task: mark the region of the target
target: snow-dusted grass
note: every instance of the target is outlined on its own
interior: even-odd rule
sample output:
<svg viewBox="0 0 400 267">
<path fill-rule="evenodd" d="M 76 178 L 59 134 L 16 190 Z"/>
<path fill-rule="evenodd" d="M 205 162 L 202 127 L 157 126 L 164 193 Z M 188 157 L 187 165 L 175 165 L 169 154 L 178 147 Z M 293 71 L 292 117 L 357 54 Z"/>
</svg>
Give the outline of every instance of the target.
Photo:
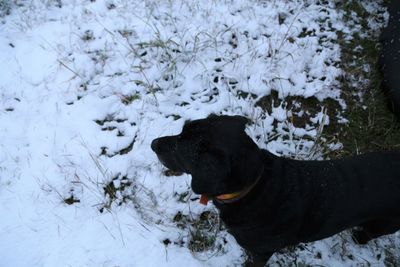
<svg viewBox="0 0 400 267">
<path fill-rule="evenodd" d="M 0 93 L 0 215 L 0 266 L 241 266 L 245 259 L 243 252 L 231 236 L 225 232 L 213 207 L 199 205 L 197 196 L 189 191 L 190 177 L 166 172 L 150 149 L 150 143 L 155 137 L 179 132 L 185 120 L 203 118 L 211 113 L 240 114 L 254 120 L 246 131 L 259 145 L 275 153 L 300 158 L 322 158 L 328 150 L 341 148 L 338 140 L 325 133 L 330 126 L 344 121 L 342 109 L 347 107 L 341 95 L 341 50 L 337 40 L 339 36 L 350 39 L 354 31 L 361 31 L 355 15 L 351 26 L 343 20 L 347 12 L 337 7 L 335 1 L 196 1 L 192 0 L 170 1 L 97 1 L 15 1 L 11 6 L 11 14 L 0 18 Z M 349 233 L 345 232 L 331 238 L 279 252 L 271 260 L 271 266 L 384 266 L 385 255 L 396 259 L 395 249 L 399 247 L 400 238 L 382 238 L 365 247 L 356 246 L 350 240 Z M 377 2 L 365 1 L 366 9 L 373 13 Z M 378 28 L 382 25 L 371 20 L 371 27 Z"/>
<path fill-rule="evenodd" d="M 11 9 L 11 1 L 9 0 L 0 0 L 0 17 L 2 17 L 9 14 Z"/>
<path fill-rule="evenodd" d="M 339 153 L 344 154 L 364 153 L 370 151 L 399 149 L 400 143 L 400 125 L 393 113 L 389 111 L 386 97 L 381 89 L 381 75 L 378 64 L 380 52 L 380 47 L 377 43 L 380 33 L 377 22 L 384 22 L 386 15 L 385 10 L 376 3 L 371 3 L 368 5 L 362 2 L 354 1 L 349 1 L 343 4 L 346 11 L 346 20 L 352 21 L 356 20 L 360 30 L 353 32 L 351 40 L 339 38 L 339 42 L 342 42 L 341 59 L 342 57 L 341 68 L 343 69 L 342 86 L 343 98 L 346 99 L 347 108 L 344 115 L 349 121 L 340 132 L 339 138 L 344 147 Z M 373 14 L 366 12 L 368 10 L 373 10 Z M 351 12 L 356 12 L 357 16 L 353 16 Z"/>
</svg>

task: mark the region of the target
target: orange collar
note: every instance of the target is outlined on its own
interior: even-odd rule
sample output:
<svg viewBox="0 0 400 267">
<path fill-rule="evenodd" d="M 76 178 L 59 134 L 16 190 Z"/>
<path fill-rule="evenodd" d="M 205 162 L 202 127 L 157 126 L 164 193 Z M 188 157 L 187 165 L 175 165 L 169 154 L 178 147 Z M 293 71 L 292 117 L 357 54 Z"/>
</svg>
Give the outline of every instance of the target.
<svg viewBox="0 0 400 267">
<path fill-rule="evenodd" d="M 264 168 L 263 168 L 260 174 L 254 183 L 248 187 L 241 191 L 236 192 L 232 193 L 224 194 L 216 196 L 214 198 L 217 202 L 225 204 L 234 202 L 242 198 L 248 194 L 255 186 L 258 183 L 262 176 L 264 172 Z M 206 206 L 209 200 L 209 197 L 205 195 L 201 195 L 200 199 L 200 203 Z"/>
<path fill-rule="evenodd" d="M 215 197 L 216 199 L 224 201 L 225 200 L 230 200 L 234 199 L 238 197 L 243 193 L 241 192 L 234 192 L 236 193 L 232 193 L 220 195 Z"/>
<path fill-rule="evenodd" d="M 236 192 L 234 193 L 224 194 L 214 197 L 218 202 L 224 202 L 222 203 L 232 202 L 237 199 L 241 196 L 242 192 Z M 205 195 L 201 195 L 200 200 L 199 202 L 204 205 L 208 205 L 207 204 L 209 200 L 209 197 Z"/>
</svg>

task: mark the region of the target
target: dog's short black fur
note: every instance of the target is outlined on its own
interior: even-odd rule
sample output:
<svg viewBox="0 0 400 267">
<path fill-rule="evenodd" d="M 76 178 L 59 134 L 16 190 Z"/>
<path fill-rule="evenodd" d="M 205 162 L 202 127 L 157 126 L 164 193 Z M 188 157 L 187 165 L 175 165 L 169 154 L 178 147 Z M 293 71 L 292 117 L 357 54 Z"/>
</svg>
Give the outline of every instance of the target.
<svg viewBox="0 0 400 267">
<path fill-rule="evenodd" d="M 214 198 L 214 205 L 219 209 L 221 217 L 230 232 L 241 246 L 251 253 L 262 266 L 274 252 L 286 246 L 318 240 L 335 234 L 345 229 L 359 226 L 353 232 L 353 239 L 360 244 L 365 244 L 370 240 L 379 236 L 393 233 L 400 229 L 400 152 L 387 152 L 371 153 L 346 159 L 323 161 L 301 161 L 281 158 L 259 148 L 244 131 L 248 119 L 238 116 L 214 116 L 185 123 L 181 135 L 162 137 L 152 141 L 152 148 L 162 163 L 171 170 L 191 174 L 192 178 L 191 186 L 194 192 Z M 224 203 L 215 199 L 219 195 L 240 191 L 253 185 L 257 182 L 245 196 L 231 203 Z"/>
</svg>

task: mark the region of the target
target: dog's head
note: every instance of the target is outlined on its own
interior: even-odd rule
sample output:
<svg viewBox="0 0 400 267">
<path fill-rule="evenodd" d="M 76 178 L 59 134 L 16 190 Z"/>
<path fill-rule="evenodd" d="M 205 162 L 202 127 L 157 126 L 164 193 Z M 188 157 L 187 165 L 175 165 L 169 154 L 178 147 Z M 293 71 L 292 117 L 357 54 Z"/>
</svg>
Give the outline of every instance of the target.
<svg viewBox="0 0 400 267">
<path fill-rule="evenodd" d="M 151 146 L 161 162 L 168 168 L 173 171 L 191 174 L 192 178 L 191 186 L 193 191 L 198 194 L 206 195 L 211 197 L 223 194 L 227 194 L 238 191 L 254 183 L 263 167 L 261 150 L 257 146 L 245 132 L 245 126 L 248 121 L 246 118 L 239 116 L 220 116 L 212 115 L 207 118 L 188 122 L 184 126 L 182 131 L 179 135 L 162 137 L 153 140 Z"/>
</svg>

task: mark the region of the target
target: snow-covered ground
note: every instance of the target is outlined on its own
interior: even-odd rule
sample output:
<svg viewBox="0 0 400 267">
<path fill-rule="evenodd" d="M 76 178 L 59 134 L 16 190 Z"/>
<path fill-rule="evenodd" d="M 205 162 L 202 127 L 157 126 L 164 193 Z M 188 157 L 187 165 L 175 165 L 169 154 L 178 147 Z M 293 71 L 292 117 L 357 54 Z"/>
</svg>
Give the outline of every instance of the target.
<svg viewBox="0 0 400 267">
<path fill-rule="evenodd" d="M 292 96 L 303 98 L 314 97 L 321 101 L 329 99 L 346 108 L 340 93 L 340 48 L 337 41 L 339 30 L 347 39 L 358 26 L 344 23 L 342 10 L 335 8 L 335 1 L 301 0 L 284 0 L 274 1 L 156 0 L 16 1 L 0 0 L 10 3 L 10 14 L 0 13 L 0 133 L 0 266 L 144 266 L 241 266 L 245 258 L 242 250 L 220 225 L 213 205 L 201 206 L 189 187 L 190 176 L 176 177 L 165 171 L 150 148 L 151 141 L 158 136 L 179 133 L 185 120 L 203 118 L 210 114 L 239 114 L 251 118 L 255 124 L 248 127 L 248 132 L 260 146 L 277 153 L 303 158 L 321 156 L 315 148 L 315 141 L 325 125 L 337 118 L 330 118 L 324 108 L 312 114 L 288 109 L 284 103 L 264 108 L 257 104 L 263 97 L 276 93 L 280 99 Z M 400 248 L 400 237 L 382 238 L 365 247 L 353 245 L 348 232 L 330 238 L 284 251 L 273 256 L 270 266 L 384 266 L 385 258 Z M 304 127 L 296 128 L 292 121 L 294 115 L 308 120 Z M 366 8 L 372 12 L 379 7 L 379 1 L 363 1 Z M 371 18 L 371 28 L 380 28 Z"/>
</svg>

